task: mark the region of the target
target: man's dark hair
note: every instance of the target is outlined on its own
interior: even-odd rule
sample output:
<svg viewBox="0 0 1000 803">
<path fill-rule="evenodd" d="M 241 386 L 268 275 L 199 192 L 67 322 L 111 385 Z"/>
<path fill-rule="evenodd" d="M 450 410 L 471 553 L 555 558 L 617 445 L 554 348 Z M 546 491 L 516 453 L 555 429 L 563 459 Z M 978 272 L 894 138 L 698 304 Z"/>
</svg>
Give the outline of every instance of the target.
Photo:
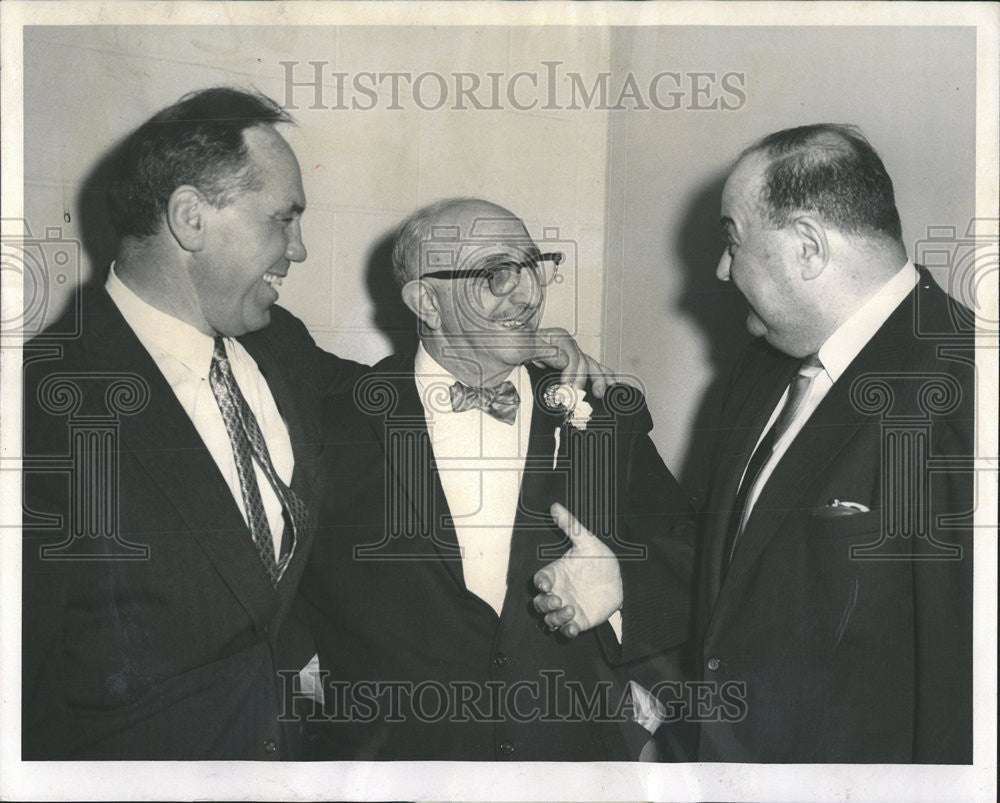
<svg viewBox="0 0 1000 803">
<path fill-rule="evenodd" d="M 901 241 L 901 224 L 895 204 L 892 182 L 879 156 L 856 126 L 823 123 L 783 130 L 766 136 L 746 150 L 741 157 L 758 152 L 768 159 L 761 195 L 762 215 L 769 226 L 782 227 L 790 223 L 794 214 L 804 212 L 813 213 L 844 233 L 863 236 L 882 235 Z"/>
<path fill-rule="evenodd" d="M 157 233 L 163 223 L 169 197 L 178 186 L 188 185 L 198 188 L 214 206 L 222 208 L 241 192 L 259 189 L 260 178 L 249 161 L 243 132 L 255 126 L 294 122 L 276 102 L 261 94 L 224 87 L 217 87 L 189 93 L 173 105 L 159 112 L 128 137 L 121 145 L 115 157 L 108 201 L 111 222 L 119 236 L 147 237 Z"/>
</svg>

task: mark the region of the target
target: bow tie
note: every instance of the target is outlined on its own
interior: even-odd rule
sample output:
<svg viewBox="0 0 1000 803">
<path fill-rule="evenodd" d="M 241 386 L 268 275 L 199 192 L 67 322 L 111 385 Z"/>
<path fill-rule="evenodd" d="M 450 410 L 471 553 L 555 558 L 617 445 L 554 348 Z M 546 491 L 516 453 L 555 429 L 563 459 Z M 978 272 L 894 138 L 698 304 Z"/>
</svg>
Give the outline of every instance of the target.
<svg viewBox="0 0 1000 803">
<path fill-rule="evenodd" d="M 457 413 L 478 409 L 500 421 L 512 425 L 515 421 L 520 400 L 519 395 L 512 382 L 508 380 L 493 388 L 472 388 L 460 382 L 456 382 L 450 386 L 450 395 L 453 411 Z"/>
</svg>

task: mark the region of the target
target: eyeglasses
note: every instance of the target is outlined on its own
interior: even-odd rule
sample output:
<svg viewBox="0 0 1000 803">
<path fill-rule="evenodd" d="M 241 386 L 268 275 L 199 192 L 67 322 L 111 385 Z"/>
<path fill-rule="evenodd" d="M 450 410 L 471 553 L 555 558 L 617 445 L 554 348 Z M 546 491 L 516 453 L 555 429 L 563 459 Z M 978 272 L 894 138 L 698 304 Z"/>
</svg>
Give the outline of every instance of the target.
<svg viewBox="0 0 1000 803">
<path fill-rule="evenodd" d="M 514 291 L 520 283 L 522 271 L 526 268 L 530 270 L 540 286 L 547 286 L 555 280 L 559 265 L 565 257 L 564 252 L 549 252 L 519 262 L 506 255 L 494 255 L 486 259 L 481 266 L 423 273 L 419 278 L 460 279 L 473 279 L 486 283 L 491 293 L 497 297 L 504 297 Z"/>
</svg>

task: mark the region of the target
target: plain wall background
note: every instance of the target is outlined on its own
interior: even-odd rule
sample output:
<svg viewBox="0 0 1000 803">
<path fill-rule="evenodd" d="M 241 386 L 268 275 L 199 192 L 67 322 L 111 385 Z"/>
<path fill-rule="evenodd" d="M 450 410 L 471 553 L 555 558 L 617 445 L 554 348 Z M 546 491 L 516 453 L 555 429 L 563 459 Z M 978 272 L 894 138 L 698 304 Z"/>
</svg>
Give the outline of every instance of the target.
<svg viewBox="0 0 1000 803">
<path fill-rule="evenodd" d="M 714 277 L 722 246 L 719 212 L 722 184 L 734 158 L 758 137 L 784 128 L 817 122 L 858 124 L 882 157 L 893 180 L 908 253 L 931 226 L 953 226 L 963 236 L 975 212 L 975 30 L 969 29 L 870 27 L 817 28 L 694 27 L 615 28 L 612 43 L 614 69 L 648 76 L 662 70 L 745 72 L 747 101 L 739 111 L 615 111 L 610 118 L 604 357 L 609 364 L 642 379 L 655 424 L 654 439 L 663 457 L 693 495 L 704 492 L 703 458 L 712 433 L 706 429 L 722 381 L 748 335 L 744 332 L 745 306 L 737 291 Z M 948 288 L 948 270 L 940 270 L 936 278 Z"/>
<path fill-rule="evenodd" d="M 753 139 L 780 128 L 819 121 L 858 123 L 881 154 L 894 180 L 908 248 L 931 226 L 951 226 L 964 233 L 974 209 L 975 32 L 972 28 L 500 27 L 278 27 L 85 26 L 25 28 L 25 221 L 37 239 L 50 227 L 82 243 L 81 280 L 101 278 L 115 250 L 100 191 L 105 159 L 115 143 L 147 117 L 191 89 L 218 84 L 253 85 L 281 102 L 286 98 L 284 61 L 297 60 L 296 81 L 312 78 L 311 60 L 325 61 L 324 72 L 394 71 L 540 73 L 543 60 L 560 60 L 562 73 L 579 71 L 590 84 L 604 70 L 614 73 L 613 87 L 631 70 L 641 87 L 661 71 L 744 74 L 746 101 L 738 110 L 611 110 L 595 108 L 536 110 L 420 110 L 402 93 L 403 110 L 310 109 L 312 88 L 295 89 L 297 128 L 285 132 L 300 158 L 309 205 L 302 225 L 309 260 L 293 268 L 281 291 L 282 302 L 305 321 L 321 346 L 369 363 L 412 341 L 413 324 L 387 274 L 392 231 L 405 214 L 441 196 L 476 195 L 501 203 L 523 217 L 536 238 L 553 228 L 574 258 L 549 295 L 545 323 L 574 331 L 582 347 L 645 386 L 656 426 L 653 437 L 665 460 L 696 496 L 702 491 L 701 448 L 691 451 L 692 434 L 701 436 L 718 382 L 745 339 L 741 299 L 713 276 L 721 248 L 717 214 L 722 181 L 733 157 Z M 75 282 L 55 283 L 49 285 L 48 319 L 62 308 Z M 326 104 L 333 105 L 333 78 L 324 86 Z"/>
<path fill-rule="evenodd" d="M 320 345 L 341 355 L 371 363 L 414 340 L 415 323 L 400 301 L 388 273 L 392 234 L 405 215 L 441 197 L 476 195 L 504 205 L 523 218 L 535 238 L 556 231 L 571 259 L 559 269 L 565 280 L 549 292 L 544 322 L 572 330 L 585 350 L 600 355 L 600 338 L 608 112 L 597 110 L 514 110 L 453 109 L 423 110 L 411 101 L 405 80 L 400 82 L 400 110 L 388 109 L 390 94 L 372 110 L 311 109 L 316 97 L 311 86 L 292 89 L 298 127 L 282 129 L 299 158 L 309 205 L 302 226 L 309 259 L 293 267 L 281 290 L 281 302 L 303 319 Z M 539 71 L 539 59 L 556 53 L 566 69 L 588 73 L 609 69 L 610 28 L 525 28 L 341 27 L 83 26 L 25 28 L 25 202 L 27 223 L 36 238 L 48 227 L 61 226 L 63 237 L 83 240 L 83 279 L 105 275 L 115 247 L 100 195 L 102 165 L 112 146 L 151 115 L 190 90 L 220 84 L 251 85 L 283 104 L 286 98 L 285 61 L 301 61 L 291 75 L 296 82 L 313 80 L 311 61 L 325 61 L 322 106 L 336 106 L 335 72 L 479 73 L 500 72 Z M 59 310 L 69 287 L 54 285 L 48 320 Z M 427 81 L 421 97 L 425 106 L 436 105 L 435 83 Z"/>
</svg>

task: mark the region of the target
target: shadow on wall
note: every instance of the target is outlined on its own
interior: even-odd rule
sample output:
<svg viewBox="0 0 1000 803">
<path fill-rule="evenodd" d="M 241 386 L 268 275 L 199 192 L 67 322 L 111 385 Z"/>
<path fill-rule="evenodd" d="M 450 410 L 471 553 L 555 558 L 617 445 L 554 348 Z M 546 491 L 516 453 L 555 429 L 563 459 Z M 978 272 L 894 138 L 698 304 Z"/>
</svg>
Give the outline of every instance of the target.
<svg viewBox="0 0 1000 803">
<path fill-rule="evenodd" d="M 103 286 L 111 263 L 117 252 L 118 238 L 110 222 L 107 206 L 107 193 L 111 185 L 112 165 L 120 141 L 99 159 L 83 180 L 70 208 L 63 208 L 63 219 L 71 227 L 60 231 L 66 238 L 75 242 L 70 261 L 65 264 L 57 262 L 49 264 L 44 258 L 37 267 L 43 272 L 35 276 L 36 286 L 26 296 L 24 325 L 25 333 L 34 336 L 46 328 L 50 337 L 68 337 L 76 330 L 83 294 L 87 288 Z"/>
<path fill-rule="evenodd" d="M 81 239 L 81 246 L 92 269 L 86 284 L 100 286 L 105 282 L 110 264 L 117 252 L 118 238 L 110 222 L 107 199 L 113 180 L 112 169 L 116 155 L 125 140 L 122 140 L 102 156 L 84 179 L 77 199 L 78 229 Z"/>
<path fill-rule="evenodd" d="M 92 267 L 89 275 L 73 293 L 79 294 L 86 286 L 102 286 L 106 279 L 109 267 L 117 252 L 118 238 L 111 224 L 107 203 L 108 194 L 113 183 L 113 167 L 116 155 L 123 143 L 123 139 L 101 157 L 84 179 L 76 200 L 76 226 L 86 261 Z M 402 302 L 399 289 L 392 276 L 391 254 L 395 239 L 395 229 L 377 240 L 369 252 L 366 267 L 366 278 L 368 290 L 374 305 L 374 326 L 389 338 L 394 352 L 416 350 L 416 325 L 414 317 Z"/>
<path fill-rule="evenodd" d="M 678 306 L 681 312 L 696 323 L 706 338 L 713 375 L 697 407 L 686 453 L 680 465 L 679 480 L 700 508 L 706 497 L 709 481 L 709 461 L 716 442 L 717 431 L 715 425 L 731 368 L 750 338 L 745 328 L 746 303 L 733 284 L 716 279 L 716 270 L 723 248 L 719 222 L 722 191 L 727 174 L 720 174 L 705 184 L 693 198 L 680 230 L 681 262 L 685 277 L 685 287 Z"/>
<path fill-rule="evenodd" d="M 401 299 L 400 287 L 392 276 L 392 251 L 396 237 L 396 230 L 394 229 L 378 239 L 370 250 L 366 267 L 366 278 L 367 288 L 374 307 L 373 325 L 390 340 L 393 353 L 414 353 L 417 345 L 416 319 Z"/>
</svg>

